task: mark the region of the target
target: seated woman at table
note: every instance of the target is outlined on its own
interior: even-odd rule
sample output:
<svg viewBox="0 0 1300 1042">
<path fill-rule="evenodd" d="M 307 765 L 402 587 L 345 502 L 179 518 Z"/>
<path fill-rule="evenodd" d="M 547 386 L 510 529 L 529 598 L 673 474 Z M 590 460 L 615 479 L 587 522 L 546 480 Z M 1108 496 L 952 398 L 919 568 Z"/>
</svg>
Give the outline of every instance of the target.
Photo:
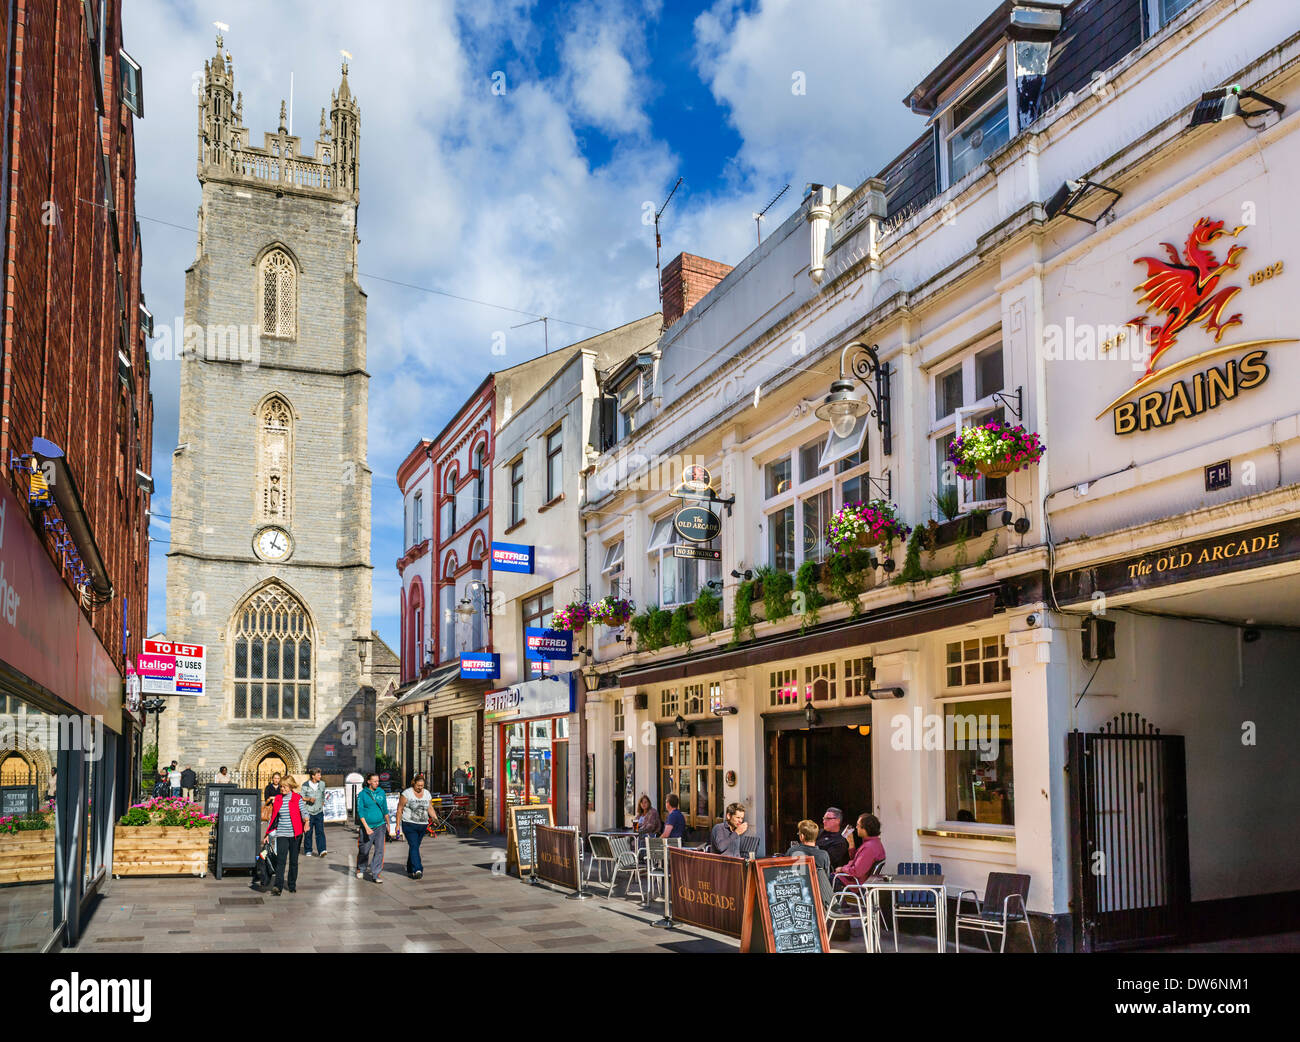
<svg viewBox="0 0 1300 1042">
<path fill-rule="evenodd" d="M 797 825 L 797 837 L 786 852 L 786 856 L 803 856 L 812 858 L 815 862 L 818 879 L 819 895 L 824 911 L 829 903 L 832 891 L 830 879 L 831 864 L 828 852 L 817 846 L 816 841 L 820 830 L 818 825 L 810 820 L 802 820 Z"/>
<path fill-rule="evenodd" d="M 652 836 L 658 837 L 662 834 L 664 827 L 658 812 L 653 806 L 647 794 L 642 794 L 638 802 L 635 820 L 635 828 L 638 838 L 638 843 L 642 842 L 643 837 Z"/>
<path fill-rule="evenodd" d="M 854 883 L 864 883 L 870 875 L 873 866 L 885 860 L 885 850 L 880 839 L 881 823 L 874 814 L 864 813 L 858 817 L 855 832 L 857 839 L 850 861 L 839 870 L 836 876 L 851 876 Z"/>
</svg>

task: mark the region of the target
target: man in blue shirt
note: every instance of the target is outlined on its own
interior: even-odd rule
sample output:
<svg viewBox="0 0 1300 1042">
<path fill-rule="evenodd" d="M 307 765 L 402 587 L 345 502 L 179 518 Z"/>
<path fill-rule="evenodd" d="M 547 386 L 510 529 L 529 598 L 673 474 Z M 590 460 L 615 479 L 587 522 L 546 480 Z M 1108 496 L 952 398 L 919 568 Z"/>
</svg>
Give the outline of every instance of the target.
<svg viewBox="0 0 1300 1042">
<path fill-rule="evenodd" d="M 685 841 L 687 825 L 685 818 L 680 809 L 680 800 L 678 794 L 671 793 L 666 796 L 666 801 L 669 811 L 665 823 L 665 828 L 662 834 L 663 838 L 678 838 Z"/>
</svg>

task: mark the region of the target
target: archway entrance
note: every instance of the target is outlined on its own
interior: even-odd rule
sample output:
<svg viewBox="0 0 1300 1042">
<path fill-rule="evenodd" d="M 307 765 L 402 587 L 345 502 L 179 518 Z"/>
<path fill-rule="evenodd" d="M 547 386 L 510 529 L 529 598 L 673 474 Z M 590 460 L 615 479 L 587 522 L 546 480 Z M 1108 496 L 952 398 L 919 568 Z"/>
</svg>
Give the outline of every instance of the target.
<svg viewBox="0 0 1300 1042">
<path fill-rule="evenodd" d="M 273 774 L 278 773 L 282 776 L 286 773 L 287 768 L 283 759 L 275 754 L 267 754 L 257 765 L 257 788 L 263 791 L 269 783 Z"/>
<path fill-rule="evenodd" d="M 36 774 L 34 767 L 21 755 L 17 753 L 11 753 L 3 757 L 0 763 L 0 786 L 29 786 L 35 784 Z"/>
</svg>

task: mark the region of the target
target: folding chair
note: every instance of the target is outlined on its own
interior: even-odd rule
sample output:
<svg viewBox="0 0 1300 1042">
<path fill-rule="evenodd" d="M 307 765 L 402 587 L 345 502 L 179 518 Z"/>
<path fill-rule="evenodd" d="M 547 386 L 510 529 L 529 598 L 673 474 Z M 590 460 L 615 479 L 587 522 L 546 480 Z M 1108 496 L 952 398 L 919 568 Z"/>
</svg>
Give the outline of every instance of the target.
<svg viewBox="0 0 1300 1042">
<path fill-rule="evenodd" d="M 589 853 L 586 880 L 590 884 L 593 869 L 599 869 L 598 882 L 604 883 L 604 870 L 606 865 L 614 866 L 617 862 L 610 845 L 608 835 L 601 833 L 593 833 L 588 836 Z"/>
<path fill-rule="evenodd" d="M 761 856 L 761 838 L 756 834 L 747 834 L 739 837 L 739 850 L 741 858 L 753 859 Z"/>
<path fill-rule="evenodd" d="M 946 907 L 940 910 L 934 893 L 930 891 L 903 891 L 892 894 L 892 917 L 895 950 L 898 951 L 898 918 L 918 918 L 935 920 L 937 941 L 938 935 L 938 914 L 946 914 Z M 899 862 L 896 870 L 898 875 L 942 875 L 941 863 L 909 862 Z"/>
<path fill-rule="evenodd" d="M 631 896 L 630 885 L 631 879 L 635 879 L 638 885 L 638 896 L 644 900 L 644 888 L 642 887 L 637 854 L 631 837 L 612 835 L 604 837 L 608 840 L 613 862 L 613 870 L 607 896 L 611 896 L 621 873 L 627 872 L 631 878 L 625 885 L 625 896 Z"/>
<path fill-rule="evenodd" d="M 867 918 L 868 898 L 863 886 L 854 875 L 843 872 L 836 872 L 832 880 L 832 886 L 841 885 L 832 894 L 825 913 L 825 920 L 828 931 L 833 928 L 831 924 L 841 921 L 858 921 L 863 931 L 864 946 L 868 944 L 869 934 Z M 882 858 L 872 866 L 869 876 L 877 875 L 884 867 L 885 862 Z M 882 908 L 879 913 L 881 925 L 888 929 Z"/>
<path fill-rule="evenodd" d="M 681 838 L 649 837 L 645 848 L 646 880 L 646 891 L 643 902 L 647 904 L 652 900 L 656 884 L 660 884 L 662 893 L 667 888 L 667 879 L 668 847 L 680 848 L 682 844 Z"/>
<path fill-rule="evenodd" d="M 1027 896 L 1030 886 L 1030 875 L 992 872 L 988 876 L 983 901 L 979 900 L 974 890 L 964 890 L 959 893 L 956 912 L 956 951 L 960 953 L 960 932 L 963 925 L 984 934 L 987 948 L 991 951 L 988 935 L 993 932 L 1001 936 L 1000 952 L 1004 952 L 1008 928 L 1016 922 L 1025 922 L 1032 949 L 1036 954 L 1036 946 L 1027 911 Z M 962 901 L 970 894 L 973 908 L 964 912 Z"/>
</svg>

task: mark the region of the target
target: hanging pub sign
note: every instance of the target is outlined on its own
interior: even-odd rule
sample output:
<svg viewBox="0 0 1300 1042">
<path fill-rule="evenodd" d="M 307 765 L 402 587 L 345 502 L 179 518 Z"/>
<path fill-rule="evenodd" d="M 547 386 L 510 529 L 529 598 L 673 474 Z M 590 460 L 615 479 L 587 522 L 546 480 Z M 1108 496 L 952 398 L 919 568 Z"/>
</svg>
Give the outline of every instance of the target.
<svg viewBox="0 0 1300 1042">
<path fill-rule="evenodd" d="M 712 500 L 714 496 L 711 486 L 711 476 L 708 470 L 700 465 L 693 465 L 684 469 L 682 482 L 668 494 L 674 498 Z"/>
<path fill-rule="evenodd" d="M 692 542 L 708 542 L 717 537 L 721 529 L 721 519 L 710 510 L 701 506 L 688 506 L 678 511 L 673 520 L 674 528 L 681 537 Z"/>
<path fill-rule="evenodd" d="M 496 653 L 460 653 L 460 677 L 464 679 L 496 679 L 500 677 L 500 655 Z"/>
<path fill-rule="evenodd" d="M 571 660 L 573 656 L 573 631 L 548 629 L 540 627 L 525 627 L 525 641 L 526 657 L 528 661 L 542 662 Z"/>
<path fill-rule="evenodd" d="M 673 546 L 674 557 L 682 559 L 721 561 L 721 551 L 710 547 L 676 545 Z"/>
<path fill-rule="evenodd" d="M 1201 415 L 1264 383 L 1270 376 L 1267 346 L 1298 342 L 1293 338 L 1254 339 L 1210 348 L 1170 363 L 1166 356 L 1189 327 L 1200 324 L 1218 346 L 1228 329 L 1242 324 L 1242 314 L 1228 312 L 1242 286 L 1219 284 L 1237 270 L 1245 245 L 1232 244 L 1221 264 L 1210 245 L 1223 237 L 1236 238 L 1246 226 L 1227 231 L 1223 221 L 1202 217 L 1194 224 L 1181 252 L 1171 243 L 1161 243 L 1168 258 L 1142 256 L 1133 263 L 1146 265 L 1147 277 L 1134 289 L 1147 312 L 1126 323 L 1144 340 L 1146 369 L 1135 383 L 1102 410 L 1097 419 L 1112 413 L 1114 433 L 1120 436 L 1167 426 L 1180 420 Z M 1265 269 L 1269 278 L 1283 269 L 1280 261 Z M 1251 285 L 1263 280 L 1251 275 Z"/>
<path fill-rule="evenodd" d="M 535 563 L 535 547 L 531 545 L 514 544 L 494 541 L 491 545 L 491 563 L 493 570 L 526 574 L 533 574 Z"/>
</svg>

